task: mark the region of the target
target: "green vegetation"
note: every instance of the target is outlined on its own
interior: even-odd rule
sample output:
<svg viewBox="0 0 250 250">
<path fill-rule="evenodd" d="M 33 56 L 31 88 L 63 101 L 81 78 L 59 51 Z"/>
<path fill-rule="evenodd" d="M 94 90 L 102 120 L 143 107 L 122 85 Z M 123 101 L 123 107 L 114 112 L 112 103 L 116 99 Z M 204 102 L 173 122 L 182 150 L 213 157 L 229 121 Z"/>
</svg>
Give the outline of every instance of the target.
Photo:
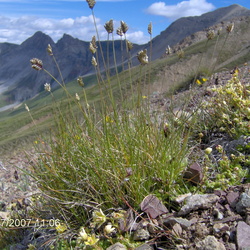
<svg viewBox="0 0 250 250">
<path fill-rule="evenodd" d="M 124 219 L 128 208 L 137 211 L 142 200 L 149 194 L 153 194 L 166 203 L 177 195 L 188 191 L 203 192 L 209 189 L 222 188 L 240 183 L 247 174 L 243 167 L 249 166 L 249 158 L 242 153 L 228 157 L 223 148 L 217 147 L 222 159 L 216 163 L 211 156 L 212 149 L 208 148 L 204 150 L 205 141 L 216 131 L 222 132 L 231 138 L 249 135 L 249 122 L 250 118 L 249 105 L 249 84 L 242 85 L 237 73 L 225 86 L 218 86 L 211 90 L 217 94 L 206 102 L 202 98 L 190 108 L 189 103 L 193 96 L 197 96 L 202 85 L 207 85 L 207 79 L 213 72 L 215 66 L 213 58 L 219 39 L 212 42 L 213 47 L 209 47 L 212 38 L 208 35 L 208 40 L 189 47 L 185 50 L 152 63 L 148 61 L 147 50 L 138 52 L 139 66 L 132 69 L 129 64 L 127 70 L 111 76 L 106 62 L 105 78 L 101 73 L 96 60 L 96 53 L 102 53 L 102 49 L 93 36 L 89 49 L 93 52 L 92 63 L 96 71 L 97 86 L 84 87 L 84 82 L 94 81 L 94 76 L 84 79 L 80 78 L 76 81 L 66 85 L 63 80 L 54 79 L 61 87 L 53 91 L 49 84 L 45 84 L 45 92 L 25 104 L 26 114 L 22 113 L 23 107 L 3 115 L 0 129 L 6 132 L 0 139 L 3 144 L 10 141 L 14 142 L 16 138 L 31 136 L 37 155 L 37 159 L 32 159 L 31 168 L 27 173 L 33 177 L 43 195 L 32 201 L 34 208 L 39 200 L 61 222 L 54 226 L 55 231 L 51 240 L 50 249 L 63 249 L 86 248 L 103 249 L 115 242 L 121 242 L 131 248 L 138 245 L 125 230 L 121 229 L 116 219 Z M 195 68 L 185 70 L 175 86 L 168 86 L 167 94 L 172 100 L 165 111 L 153 110 L 150 104 L 150 95 L 152 91 L 152 82 L 159 79 L 158 73 L 166 67 L 170 67 L 178 61 L 185 66 L 187 62 L 187 58 L 196 61 Z M 204 169 L 204 181 L 195 187 L 183 179 L 187 167 L 195 161 L 200 161 Z M 190 89 L 188 97 L 184 100 L 175 102 L 172 94 L 184 89 Z M 49 73 L 40 60 L 34 57 L 31 62 L 33 68 L 43 73 Z M 127 45 L 126 51 L 129 55 L 129 44 L 126 38 L 127 25 L 122 21 L 119 30 Z M 104 25 L 109 35 L 114 32 L 112 20 Z M 231 31 L 227 27 L 222 46 L 227 41 Z M 48 53 L 57 65 L 52 49 L 49 44 Z M 4 239 L 10 235 L 0 228 L 1 237 Z M 96 1 L 87 1 L 92 12 Z M 203 52 L 197 58 L 195 54 L 197 50 Z M 206 58 L 209 65 L 203 65 L 202 61 Z M 12 131 L 17 131 L 16 136 L 12 135 Z M 150 23 L 149 28 L 150 36 L 152 27 Z M 222 52 L 217 57 L 224 62 L 221 58 Z M 31 244 L 28 249 L 35 249 Z"/>
</svg>

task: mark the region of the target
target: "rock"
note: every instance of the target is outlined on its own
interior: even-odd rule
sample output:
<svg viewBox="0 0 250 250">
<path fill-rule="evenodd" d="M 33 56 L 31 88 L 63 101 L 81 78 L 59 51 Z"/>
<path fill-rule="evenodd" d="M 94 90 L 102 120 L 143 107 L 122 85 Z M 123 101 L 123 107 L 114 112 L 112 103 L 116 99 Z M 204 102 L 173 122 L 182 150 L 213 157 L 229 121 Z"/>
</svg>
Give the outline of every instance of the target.
<svg viewBox="0 0 250 250">
<path fill-rule="evenodd" d="M 245 193 L 242 193 L 240 196 L 239 201 L 236 205 L 236 211 L 241 214 L 244 213 L 245 213 L 245 212 L 247 208 L 250 208 L 250 196 Z"/>
<path fill-rule="evenodd" d="M 220 197 L 223 196 L 227 195 L 226 194 L 226 192 L 222 190 L 215 190 L 214 193 L 215 194 Z"/>
<path fill-rule="evenodd" d="M 233 208 L 234 208 L 238 200 L 239 196 L 239 192 L 230 192 L 226 195 L 226 199 L 229 205 Z"/>
<path fill-rule="evenodd" d="M 226 250 L 225 246 L 221 243 L 213 236 L 209 236 L 211 235 L 207 236 L 204 240 L 200 241 L 196 244 L 196 249 L 199 250 Z"/>
<path fill-rule="evenodd" d="M 201 183 L 202 179 L 203 179 L 203 175 L 201 166 L 197 163 L 194 163 L 190 166 L 189 166 L 184 174 L 184 179 L 197 185 L 197 184 Z"/>
<path fill-rule="evenodd" d="M 159 216 L 163 214 L 165 214 L 169 212 L 168 210 L 162 202 L 155 196 L 150 194 L 151 195 L 146 196 L 143 200 L 140 205 L 142 211 L 147 213 L 150 217 L 154 219 Z"/>
<path fill-rule="evenodd" d="M 227 245 L 228 249 L 232 250 L 236 250 L 236 245 L 232 243 L 227 243 Z"/>
<path fill-rule="evenodd" d="M 223 223 L 217 223 L 213 226 L 213 230 L 215 234 L 217 233 L 221 233 L 227 231 L 229 231 L 229 226 L 227 224 Z"/>
<path fill-rule="evenodd" d="M 183 229 L 187 229 L 188 228 L 192 225 L 192 222 L 186 219 L 182 218 L 177 218 L 171 217 L 169 218 L 168 218 L 164 221 L 163 222 L 164 225 L 168 227 L 168 226 L 172 226 L 177 223 L 180 224 L 180 225 Z"/>
<path fill-rule="evenodd" d="M 144 244 L 140 246 L 135 248 L 134 250 L 153 250 L 154 248 L 147 244 Z"/>
<path fill-rule="evenodd" d="M 237 244 L 239 250 L 250 250 L 250 226 L 245 223 L 246 222 L 240 221 L 238 223 L 236 232 Z"/>
<path fill-rule="evenodd" d="M 186 204 L 182 207 L 178 213 L 178 216 L 182 216 L 187 214 L 194 210 L 203 209 L 205 209 L 211 207 L 219 198 L 217 195 L 213 194 L 206 194 L 202 195 L 196 194 L 185 199 Z"/>
<path fill-rule="evenodd" d="M 173 235 L 177 235 L 175 236 L 180 237 L 182 233 L 182 226 L 181 228 L 180 224 L 176 223 L 173 227 L 172 231 Z"/>
<path fill-rule="evenodd" d="M 216 207 L 213 212 L 213 214 L 215 217 L 216 218 L 219 220 L 223 219 L 224 216 L 223 215 Z"/>
<path fill-rule="evenodd" d="M 183 202 L 186 198 L 192 195 L 191 193 L 186 193 L 188 194 L 179 195 L 179 196 L 175 198 L 175 201 L 179 204 Z"/>
<path fill-rule="evenodd" d="M 195 236 L 199 238 L 203 238 L 208 235 L 209 235 L 210 232 L 205 223 L 198 223 L 194 225 L 195 231 L 194 229 L 195 235 Z"/>
<path fill-rule="evenodd" d="M 137 230 L 134 232 L 133 240 L 137 241 L 148 240 L 150 236 L 150 232 L 149 234 L 148 230 L 141 228 Z"/>
<path fill-rule="evenodd" d="M 107 250 L 127 250 L 127 247 L 122 244 L 118 242 L 114 244 L 107 248 Z"/>
</svg>

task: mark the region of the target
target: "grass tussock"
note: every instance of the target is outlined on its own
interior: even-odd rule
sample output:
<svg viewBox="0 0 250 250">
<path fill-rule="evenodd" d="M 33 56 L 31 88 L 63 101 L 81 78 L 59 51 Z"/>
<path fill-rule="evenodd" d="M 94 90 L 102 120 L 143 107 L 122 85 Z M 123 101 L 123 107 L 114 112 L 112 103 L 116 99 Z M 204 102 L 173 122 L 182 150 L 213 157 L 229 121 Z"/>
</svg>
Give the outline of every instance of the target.
<svg viewBox="0 0 250 250">
<path fill-rule="evenodd" d="M 35 145 L 37 158 L 33 161 L 31 174 L 41 191 L 46 202 L 61 222 L 56 228 L 57 235 L 71 235 L 69 240 L 62 236 L 51 244 L 51 249 L 56 246 L 60 249 L 75 247 L 102 249 L 113 243 L 112 232 L 116 232 L 122 242 L 131 248 L 137 245 L 120 230 L 115 217 L 123 218 L 127 208 L 138 210 L 141 202 L 147 195 L 152 194 L 164 202 L 179 194 L 189 191 L 200 192 L 219 187 L 240 183 L 246 172 L 242 167 L 249 165 L 249 158 L 240 156 L 228 157 L 222 147 L 216 149 L 223 156 L 220 162 L 215 162 L 211 154 L 214 148 L 205 148 L 212 133 L 222 132 L 232 138 L 249 135 L 249 85 L 242 85 L 237 72 L 226 86 L 218 86 L 211 90 L 217 94 L 207 101 L 203 99 L 193 102 L 201 87 L 209 82 L 209 77 L 213 72 L 216 60 L 211 60 L 210 66 L 202 69 L 203 54 L 199 59 L 199 67 L 193 71 L 192 76 L 186 76 L 186 81 L 175 87 L 173 94 L 185 89 L 191 95 L 184 101 L 175 103 L 172 95 L 168 107 L 163 111 L 153 109 L 150 103 L 151 83 L 157 69 L 152 67 L 150 60 L 152 51 L 142 50 L 137 55 L 140 65 L 132 70 L 130 52 L 132 45 L 126 38 L 127 24 L 122 21 L 116 32 L 121 36 L 121 42 L 125 41 L 126 47 L 123 52 L 129 60 L 124 60 L 122 67 L 127 69 L 120 73 L 117 64 L 111 73 L 109 62 L 104 57 L 98 33 L 89 44 L 93 56 L 91 61 L 96 73 L 98 92 L 92 93 L 95 99 L 89 97 L 83 80 L 80 76 L 77 81 L 81 88 L 76 94 L 68 90 L 62 78 L 58 80 L 53 77 L 41 60 L 34 58 L 30 61 L 33 69 L 49 75 L 56 81 L 64 93 L 64 101 L 60 102 L 48 83 L 43 86 L 50 97 L 53 128 L 46 137 L 39 135 Z M 198 185 L 192 186 L 183 177 L 187 167 L 198 160 L 204 167 L 204 180 Z M 182 49 L 169 60 L 179 60 L 185 64 L 185 56 L 191 56 Z M 26 109 L 35 130 L 38 125 L 31 108 L 26 104 Z M 206 42 L 201 44 L 204 52 L 208 44 L 216 35 L 209 30 Z M 114 30 L 112 19 L 104 25 L 109 37 Z M 47 52 L 61 72 L 54 55 L 52 46 L 48 45 Z M 222 48 L 233 29 L 233 24 L 227 26 Z M 95 1 L 87 1 L 95 21 L 94 11 Z M 102 58 L 105 72 L 101 72 L 97 58 Z M 152 36 L 152 24 L 148 25 L 148 33 Z M 107 216 L 110 211 L 117 212 L 117 215 Z M 214 43 L 216 49 L 219 37 L 219 33 Z M 108 45 L 114 44 L 113 38 Z M 221 50 L 218 54 L 221 61 Z M 210 53 L 214 57 L 215 50 Z M 116 62 L 114 49 L 114 62 Z"/>
</svg>

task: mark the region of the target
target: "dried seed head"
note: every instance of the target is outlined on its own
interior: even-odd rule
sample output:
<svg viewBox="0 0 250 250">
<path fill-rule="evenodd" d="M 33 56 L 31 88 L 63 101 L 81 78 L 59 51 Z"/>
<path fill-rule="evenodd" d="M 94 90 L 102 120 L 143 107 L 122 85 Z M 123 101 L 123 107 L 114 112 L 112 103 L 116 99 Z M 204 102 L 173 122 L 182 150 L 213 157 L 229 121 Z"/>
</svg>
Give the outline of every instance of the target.
<svg viewBox="0 0 250 250">
<path fill-rule="evenodd" d="M 168 47 L 166 49 L 166 54 L 169 55 L 172 53 L 172 50 L 168 44 Z"/>
<path fill-rule="evenodd" d="M 133 44 L 128 40 L 126 40 L 128 50 L 131 51 L 133 47 Z"/>
<path fill-rule="evenodd" d="M 234 27 L 234 23 L 229 23 L 231 24 L 227 25 L 226 29 L 228 33 L 231 33 L 233 31 Z"/>
<path fill-rule="evenodd" d="M 139 61 L 142 65 L 146 65 L 148 62 L 147 50 L 145 49 L 140 51 L 139 51 L 137 55 L 137 57 Z"/>
<path fill-rule="evenodd" d="M 124 34 L 126 34 L 126 33 L 128 30 L 128 25 L 123 21 L 121 21 L 121 29 Z"/>
<path fill-rule="evenodd" d="M 25 108 L 29 113 L 30 111 L 30 110 L 27 104 L 25 104 Z"/>
<path fill-rule="evenodd" d="M 30 60 L 30 62 L 32 66 L 32 68 L 36 69 L 37 70 L 42 70 L 43 66 L 43 64 L 42 60 L 35 58 L 34 58 Z"/>
<path fill-rule="evenodd" d="M 113 24 L 113 20 L 111 18 L 111 20 L 106 22 L 104 26 L 104 27 L 109 34 L 112 33 L 113 33 L 114 28 Z"/>
<path fill-rule="evenodd" d="M 97 62 L 95 57 L 93 55 L 92 58 L 91 62 L 94 67 L 97 67 Z"/>
<path fill-rule="evenodd" d="M 75 97 L 77 101 L 80 101 L 80 98 L 78 94 L 76 92 Z"/>
<path fill-rule="evenodd" d="M 180 59 L 184 57 L 184 51 L 181 49 L 180 48 L 177 52 L 177 54 L 179 58 Z"/>
<path fill-rule="evenodd" d="M 86 0 L 86 1 L 88 4 L 90 9 L 93 9 L 96 3 L 96 1 L 94 0 Z"/>
<path fill-rule="evenodd" d="M 206 35 L 208 40 L 212 40 L 215 36 L 215 34 L 213 30 L 209 30 Z"/>
<path fill-rule="evenodd" d="M 217 35 L 220 35 L 221 33 L 222 28 L 220 27 L 217 31 Z"/>
<path fill-rule="evenodd" d="M 91 42 L 93 46 L 93 47 L 97 49 L 98 47 L 96 44 L 96 37 L 94 36 L 92 36 L 92 38 Z"/>
<path fill-rule="evenodd" d="M 89 49 L 92 54 L 95 54 L 96 53 L 96 49 L 92 42 L 90 42 Z"/>
<path fill-rule="evenodd" d="M 48 44 L 47 49 L 48 54 L 51 56 L 53 55 L 53 53 L 52 48 L 50 44 Z"/>
<path fill-rule="evenodd" d="M 123 36 L 123 32 L 121 27 L 118 27 L 116 33 L 118 34 L 116 35 Z"/>
<path fill-rule="evenodd" d="M 44 86 L 45 91 L 50 92 L 51 92 L 51 85 L 49 83 L 45 83 Z"/>
<path fill-rule="evenodd" d="M 148 32 L 151 36 L 152 34 L 152 22 L 150 22 L 148 26 Z"/>
<path fill-rule="evenodd" d="M 84 83 L 82 77 L 78 77 L 77 80 L 78 84 L 82 87 L 84 87 Z"/>
</svg>

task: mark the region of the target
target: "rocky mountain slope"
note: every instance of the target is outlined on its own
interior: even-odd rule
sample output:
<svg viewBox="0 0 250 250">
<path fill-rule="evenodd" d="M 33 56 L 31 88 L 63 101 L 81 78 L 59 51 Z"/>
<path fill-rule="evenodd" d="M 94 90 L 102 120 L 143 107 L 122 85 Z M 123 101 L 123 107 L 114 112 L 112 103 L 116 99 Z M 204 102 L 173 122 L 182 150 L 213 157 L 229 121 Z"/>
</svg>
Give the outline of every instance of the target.
<svg viewBox="0 0 250 250">
<path fill-rule="evenodd" d="M 47 45 L 51 44 L 54 54 L 57 59 L 61 69 L 63 77 L 66 82 L 70 81 L 81 75 L 85 75 L 93 73 L 93 67 L 91 63 L 92 54 L 89 50 L 89 42 L 82 41 L 65 34 L 56 44 L 49 36 L 37 31 L 35 34 L 20 45 L 5 43 L 0 43 L 0 101 L 2 98 L 2 103 L 9 104 L 16 102 L 21 102 L 34 96 L 42 90 L 45 82 L 53 84 L 53 80 L 48 75 L 32 70 L 29 61 L 31 58 L 36 57 L 42 60 L 46 69 L 59 80 L 60 77 L 51 57 L 46 52 Z M 250 10 L 238 5 L 232 5 L 225 8 L 221 8 L 211 12 L 198 16 L 181 18 L 173 23 L 164 31 L 158 36 L 153 39 L 152 43 L 153 47 L 152 58 L 154 60 L 161 57 L 164 53 L 167 46 L 172 46 L 196 32 L 204 30 L 211 26 L 231 19 L 235 17 L 244 16 L 250 16 Z M 121 45 L 120 41 L 115 41 L 116 57 L 118 65 L 123 60 L 127 58 L 121 55 Z M 133 49 L 131 52 L 135 62 L 137 52 L 142 49 L 149 49 L 150 43 L 143 45 L 134 45 Z M 107 42 L 103 41 L 102 45 L 104 57 L 107 58 Z M 113 65 L 113 56 L 111 52 L 111 43 L 109 52 L 110 65 Z M 100 59 L 100 67 L 104 68 L 101 58 Z"/>
</svg>

